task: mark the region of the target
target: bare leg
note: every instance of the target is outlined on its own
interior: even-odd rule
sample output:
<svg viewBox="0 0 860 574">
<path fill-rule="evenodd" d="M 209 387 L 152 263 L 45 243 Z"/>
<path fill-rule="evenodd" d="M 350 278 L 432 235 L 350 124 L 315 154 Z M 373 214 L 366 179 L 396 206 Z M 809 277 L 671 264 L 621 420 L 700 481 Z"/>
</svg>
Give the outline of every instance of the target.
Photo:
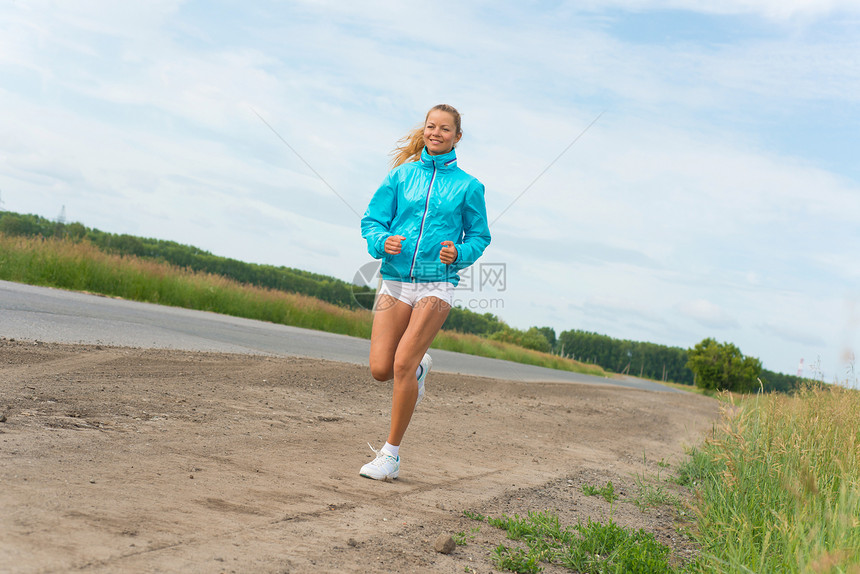
<svg viewBox="0 0 860 574">
<path fill-rule="evenodd" d="M 372 376 L 379 381 L 386 381 L 394 378 L 394 364 L 397 347 L 409 323 L 413 310 L 412 306 L 386 294 L 381 294 L 377 305 L 377 309 L 374 313 L 371 338 L 369 362 Z"/>
<path fill-rule="evenodd" d="M 416 372 L 420 362 L 448 315 L 451 306 L 436 297 L 426 297 L 418 302 L 412 310 L 406 328 L 399 340 L 394 354 L 393 369 L 394 382 L 390 429 L 387 442 L 392 445 L 399 446 L 411 419 L 417 398 L 418 388 Z M 374 331 L 377 326 L 374 320 Z"/>
</svg>

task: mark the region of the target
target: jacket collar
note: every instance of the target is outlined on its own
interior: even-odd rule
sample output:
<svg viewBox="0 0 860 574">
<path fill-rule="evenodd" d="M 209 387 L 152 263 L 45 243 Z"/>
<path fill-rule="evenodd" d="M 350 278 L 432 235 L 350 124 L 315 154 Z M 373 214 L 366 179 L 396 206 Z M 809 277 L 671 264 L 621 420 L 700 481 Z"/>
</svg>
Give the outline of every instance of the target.
<svg viewBox="0 0 860 574">
<path fill-rule="evenodd" d="M 440 170 L 452 169 L 456 167 L 457 160 L 455 148 L 448 153 L 440 155 L 431 155 L 428 153 L 426 147 L 422 150 L 420 162 L 426 167 L 429 168 L 435 167 Z"/>
</svg>

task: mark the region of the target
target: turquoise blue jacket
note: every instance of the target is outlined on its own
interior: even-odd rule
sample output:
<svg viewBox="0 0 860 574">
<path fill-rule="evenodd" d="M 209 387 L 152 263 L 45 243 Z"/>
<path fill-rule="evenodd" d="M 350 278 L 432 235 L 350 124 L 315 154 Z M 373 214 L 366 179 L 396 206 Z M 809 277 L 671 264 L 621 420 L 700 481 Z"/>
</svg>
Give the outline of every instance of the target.
<svg viewBox="0 0 860 574">
<path fill-rule="evenodd" d="M 483 184 L 459 168 L 454 150 L 444 155 L 432 156 L 424 148 L 419 161 L 404 164 L 392 169 L 374 195 L 361 221 L 361 231 L 372 257 L 382 259 L 381 274 L 384 279 L 409 282 L 428 282 L 447 281 L 457 286 L 459 280 L 458 271 L 472 265 L 481 255 L 491 240 L 487 218 Z M 446 265 L 439 259 L 442 241 L 453 241 L 459 255 L 453 264 Z M 391 255 L 384 252 L 384 241 L 391 235 L 405 236 L 400 254 Z"/>
</svg>

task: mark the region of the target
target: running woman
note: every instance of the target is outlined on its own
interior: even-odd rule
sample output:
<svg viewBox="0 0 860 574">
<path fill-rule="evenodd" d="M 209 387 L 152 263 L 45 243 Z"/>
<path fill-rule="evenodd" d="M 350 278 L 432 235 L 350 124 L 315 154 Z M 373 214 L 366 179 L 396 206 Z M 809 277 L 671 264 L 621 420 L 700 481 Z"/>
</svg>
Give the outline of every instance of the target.
<svg viewBox="0 0 860 574">
<path fill-rule="evenodd" d="M 423 126 L 409 133 L 394 151 L 393 168 L 373 196 L 361 222 L 361 229 L 371 256 L 381 260 L 382 285 L 378 292 L 372 328 L 369 362 L 372 376 L 379 381 L 393 380 L 393 395 L 389 433 L 385 444 L 376 452 L 376 458 L 361 468 L 359 475 L 378 480 L 397 479 L 400 467 L 399 448 L 415 408 L 424 396 L 424 384 L 432 362 L 427 350 L 448 316 L 453 300 L 453 291 L 459 280 L 458 271 L 475 263 L 490 242 L 483 184 L 459 168 L 454 148 L 462 136 L 460 114 L 451 106 L 442 104 L 429 109 Z"/>
</svg>

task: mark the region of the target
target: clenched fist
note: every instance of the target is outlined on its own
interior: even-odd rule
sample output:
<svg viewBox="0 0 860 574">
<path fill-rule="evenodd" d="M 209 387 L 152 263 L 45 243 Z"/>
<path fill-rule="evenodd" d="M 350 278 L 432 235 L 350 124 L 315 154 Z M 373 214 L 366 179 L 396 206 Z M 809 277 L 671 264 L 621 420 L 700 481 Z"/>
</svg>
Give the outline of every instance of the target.
<svg viewBox="0 0 860 574">
<path fill-rule="evenodd" d="M 394 255 L 401 253 L 401 243 L 405 238 L 404 236 L 392 235 L 387 238 L 384 245 L 384 251 L 389 254 Z"/>
<path fill-rule="evenodd" d="M 444 241 L 440 243 L 444 246 L 440 249 L 440 258 L 441 262 L 447 265 L 451 264 L 455 262 L 458 256 L 457 250 L 452 241 Z"/>
</svg>

